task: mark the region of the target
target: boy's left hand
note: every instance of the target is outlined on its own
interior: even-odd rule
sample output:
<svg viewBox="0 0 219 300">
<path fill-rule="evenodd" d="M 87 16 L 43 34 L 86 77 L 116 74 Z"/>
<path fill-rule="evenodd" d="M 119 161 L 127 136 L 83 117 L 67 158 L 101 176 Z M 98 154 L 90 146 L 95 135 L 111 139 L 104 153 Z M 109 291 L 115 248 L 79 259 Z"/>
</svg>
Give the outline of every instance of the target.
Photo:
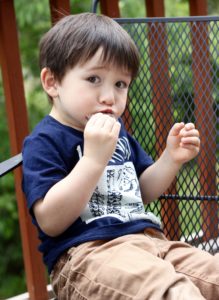
<svg viewBox="0 0 219 300">
<path fill-rule="evenodd" d="M 199 132 L 195 127 L 194 123 L 189 123 L 185 124 L 183 122 L 174 124 L 169 133 L 167 140 L 167 144 L 166 149 L 174 163 L 182 164 L 196 157 L 199 152 L 200 147 L 200 143 Z"/>
</svg>

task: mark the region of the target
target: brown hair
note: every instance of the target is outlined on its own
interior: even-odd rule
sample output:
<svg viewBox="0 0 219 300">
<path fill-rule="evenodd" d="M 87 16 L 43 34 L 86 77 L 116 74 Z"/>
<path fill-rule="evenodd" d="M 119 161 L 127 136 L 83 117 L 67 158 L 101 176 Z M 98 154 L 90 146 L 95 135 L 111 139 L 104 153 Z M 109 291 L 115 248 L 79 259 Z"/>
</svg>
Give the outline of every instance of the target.
<svg viewBox="0 0 219 300">
<path fill-rule="evenodd" d="M 84 63 L 88 60 L 93 57 L 99 48 L 103 47 L 103 62 L 114 64 L 131 72 L 132 78 L 134 78 L 137 74 L 139 66 L 139 53 L 133 41 L 126 31 L 114 20 L 106 16 L 93 14 L 94 13 L 81 13 L 83 14 L 71 15 L 64 17 L 51 28 L 42 38 L 40 42 L 40 53 L 39 60 L 41 69 L 45 67 L 49 68 L 56 78 L 61 82 L 67 70 L 74 67 L 78 63 Z"/>
</svg>

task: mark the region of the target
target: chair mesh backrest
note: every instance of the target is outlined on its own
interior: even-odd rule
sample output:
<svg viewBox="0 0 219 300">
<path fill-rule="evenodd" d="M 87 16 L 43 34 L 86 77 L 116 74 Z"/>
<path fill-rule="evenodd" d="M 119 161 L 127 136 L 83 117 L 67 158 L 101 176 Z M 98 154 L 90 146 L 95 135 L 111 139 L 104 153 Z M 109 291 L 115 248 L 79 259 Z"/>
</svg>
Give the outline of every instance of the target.
<svg viewBox="0 0 219 300">
<path fill-rule="evenodd" d="M 143 147 L 154 159 L 158 158 L 164 148 L 168 132 L 174 123 L 181 121 L 195 123 L 200 132 L 201 138 L 201 151 L 197 158 L 183 166 L 172 186 L 154 203 L 145 208 L 151 210 L 162 217 L 165 233 L 172 239 L 182 239 L 206 250 L 212 252 L 218 251 L 219 247 L 218 209 L 219 199 L 218 195 L 219 189 L 219 17 L 195 17 L 191 18 L 169 19 L 165 18 L 149 19 L 116 19 L 125 28 L 134 40 L 140 51 L 141 57 L 141 66 L 139 75 L 132 85 L 130 91 L 130 100 L 124 118 L 128 130 L 133 134 Z"/>
</svg>

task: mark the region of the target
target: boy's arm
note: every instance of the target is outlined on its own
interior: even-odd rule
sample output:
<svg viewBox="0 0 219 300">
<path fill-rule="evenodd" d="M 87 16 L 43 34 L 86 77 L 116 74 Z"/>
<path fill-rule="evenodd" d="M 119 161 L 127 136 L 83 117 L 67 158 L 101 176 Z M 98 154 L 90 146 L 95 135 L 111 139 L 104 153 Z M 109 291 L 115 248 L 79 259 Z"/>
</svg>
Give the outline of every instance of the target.
<svg viewBox="0 0 219 300">
<path fill-rule="evenodd" d="M 103 114 L 96 114 L 90 118 L 85 128 L 84 135 L 84 153 L 82 157 L 71 172 L 62 180 L 57 183 L 49 190 L 44 198 L 36 202 L 33 208 L 35 216 L 40 227 L 45 233 L 51 236 L 57 236 L 63 232 L 78 218 L 90 199 L 103 172 L 115 149 L 120 129 L 120 123 L 111 117 Z"/>
<path fill-rule="evenodd" d="M 145 170 L 141 175 L 139 179 L 142 196 L 144 203 L 148 203 L 156 199 L 169 187 L 182 165 L 192 159 L 198 154 L 200 145 L 199 132 L 192 123 L 185 124 L 183 123 L 176 123 L 172 128 L 169 133 L 167 140 L 167 144 L 165 150 L 157 161 L 152 165 Z"/>
</svg>

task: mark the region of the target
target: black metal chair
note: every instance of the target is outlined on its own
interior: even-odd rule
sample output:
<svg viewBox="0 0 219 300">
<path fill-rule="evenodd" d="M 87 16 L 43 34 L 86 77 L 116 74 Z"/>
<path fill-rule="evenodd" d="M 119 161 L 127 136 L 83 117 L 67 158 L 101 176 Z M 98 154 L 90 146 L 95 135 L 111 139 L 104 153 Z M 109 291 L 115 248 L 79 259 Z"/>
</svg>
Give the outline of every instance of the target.
<svg viewBox="0 0 219 300">
<path fill-rule="evenodd" d="M 20 152 L 19 154 L 14 156 L 7 160 L 1 163 L 0 164 L 0 177 L 4 176 L 5 175 L 9 172 L 13 170 L 22 164 L 22 155 Z"/>
<path fill-rule="evenodd" d="M 219 61 L 218 57 L 219 47 L 219 17 L 207 17 L 168 18 L 120 19 L 117 20 L 130 34 L 139 48 L 141 55 L 141 69 L 138 77 L 131 87 L 128 109 L 124 117 L 127 127 L 139 141 L 147 152 L 155 159 L 160 155 L 165 146 L 166 137 L 173 123 L 180 121 L 189 122 L 195 122 L 201 136 L 201 150 L 199 156 L 194 160 L 185 165 L 179 173 L 176 180 L 166 193 L 157 201 L 146 207 L 160 215 L 163 221 L 165 232 L 170 239 L 180 239 L 213 253 L 219 250 L 219 132 Z"/>
</svg>

